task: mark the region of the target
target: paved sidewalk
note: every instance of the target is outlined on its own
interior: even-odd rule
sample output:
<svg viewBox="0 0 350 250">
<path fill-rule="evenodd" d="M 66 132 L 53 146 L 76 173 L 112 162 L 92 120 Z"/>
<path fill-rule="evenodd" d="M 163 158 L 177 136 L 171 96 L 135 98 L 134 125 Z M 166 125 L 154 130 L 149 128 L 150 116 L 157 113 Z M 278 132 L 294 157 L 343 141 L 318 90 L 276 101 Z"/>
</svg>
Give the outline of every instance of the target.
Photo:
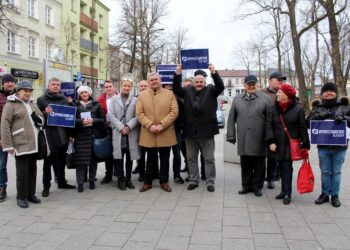
<svg viewBox="0 0 350 250">
<path fill-rule="evenodd" d="M 42 162 L 38 163 L 37 195 L 43 200 L 41 205 L 30 204 L 30 209 L 21 209 L 16 205 L 15 194 L 15 170 L 13 158 L 9 158 L 9 178 L 8 199 L 0 205 L 0 249 L 133 249 L 189 249 L 193 250 L 238 249 L 350 249 L 350 163 L 348 154 L 342 177 L 341 200 L 343 205 L 339 208 L 333 208 L 329 203 L 321 206 L 314 205 L 314 199 L 320 194 L 320 180 L 316 153 L 316 149 L 312 149 L 311 162 L 314 168 L 316 180 L 315 191 L 311 194 L 299 195 L 295 189 L 295 178 L 301 162 L 295 163 L 292 202 L 288 207 L 273 198 L 280 192 L 280 184 L 273 190 L 264 189 L 263 197 L 256 197 L 252 194 L 241 196 L 236 193 L 240 188 L 240 165 L 224 163 L 222 159 L 223 132 L 216 137 L 216 155 L 217 173 L 216 190 L 213 194 L 206 191 L 204 182 L 200 182 L 200 187 L 193 191 L 186 191 L 186 185 L 174 184 L 171 177 L 171 186 L 174 192 L 168 193 L 160 190 L 158 182 L 153 189 L 145 193 L 139 193 L 138 188 L 142 185 L 132 176 L 137 189 L 123 192 L 116 189 L 116 181 L 106 186 L 98 185 L 104 174 L 104 166 L 100 163 L 98 171 L 98 184 L 95 190 L 89 190 L 86 184 L 84 192 L 80 194 L 73 190 L 58 190 L 57 185 L 53 185 L 50 197 L 41 198 L 41 182 Z M 70 183 L 75 183 L 75 171 L 67 170 L 67 178 Z"/>
</svg>

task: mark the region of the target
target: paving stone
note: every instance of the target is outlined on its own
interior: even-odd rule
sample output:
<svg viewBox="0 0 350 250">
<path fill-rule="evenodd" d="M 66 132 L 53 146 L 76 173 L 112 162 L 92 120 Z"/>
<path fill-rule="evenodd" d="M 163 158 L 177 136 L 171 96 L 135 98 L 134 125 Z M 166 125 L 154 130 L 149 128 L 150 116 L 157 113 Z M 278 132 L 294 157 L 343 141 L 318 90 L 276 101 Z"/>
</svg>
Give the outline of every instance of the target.
<svg viewBox="0 0 350 250">
<path fill-rule="evenodd" d="M 147 219 L 161 219 L 168 220 L 172 214 L 172 211 L 170 210 L 159 210 L 153 209 L 149 211 L 148 211 L 145 216 L 144 218 Z"/>
<path fill-rule="evenodd" d="M 194 227 L 194 231 L 203 232 L 221 232 L 222 230 L 222 224 L 221 219 L 217 221 L 199 220 L 198 218 L 195 222 Z"/>
<path fill-rule="evenodd" d="M 107 228 L 107 232 L 114 233 L 122 233 L 131 234 L 136 228 L 138 224 L 139 223 L 127 222 L 114 222 Z"/>
<path fill-rule="evenodd" d="M 9 246 L 22 247 L 27 247 L 40 237 L 41 236 L 37 234 L 23 233 L 17 233 L 3 243 Z"/>
<path fill-rule="evenodd" d="M 86 224 L 90 225 L 101 226 L 108 226 L 112 224 L 115 220 L 118 217 L 116 216 L 98 216 L 96 215 L 90 219 Z"/>
<path fill-rule="evenodd" d="M 335 224 L 314 223 L 313 223 L 310 223 L 309 226 L 316 236 L 317 235 L 342 235 L 343 233 L 341 229 Z"/>
<path fill-rule="evenodd" d="M 77 219 L 72 219 L 66 218 L 68 219 L 64 219 L 59 223 L 55 226 L 55 228 L 60 229 L 64 229 L 75 230 L 77 229 L 87 222 L 87 220 Z"/>
<path fill-rule="evenodd" d="M 131 241 L 129 240 L 124 246 L 122 249 L 125 250 L 153 250 L 156 244 L 156 242 L 149 242 Z"/>
<path fill-rule="evenodd" d="M 125 212 L 123 213 L 117 217 L 116 221 L 131 222 L 140 222 L 143 218 L 145 215 L 145 213 L 133 213 Z"/>
<path fill-rule="evenodd" d="M 70 237 L 59 246 L 59 249 L 71 250 L 82 249 L 89 249 L 95 241 L 95 238 L 87 237 Z"/>
<path fill-rule="evenodd" d="M 72 237 L 81 237 L 79 238 L 89 237 L 93 239 L 95 239 L 97 238 L 103 233 L 107 230 L 107 227 L 91 225 L 86 224 L 84 225 L 83 225 L 77 230 L 72 234 Z"/>
<path fill-rule="evenodd" d="M 190 239 L 191 238 L 185 237 L 167 236 L 162 236 L 159 240 L 157 246 L 156 244 L 156 249 L 160 249 L 179 250 L 187 250 L 189 245 Z"/>
<path fill-rule="evenodd" d="M 322 249 L 318 241 L 312 241 L 294 240 L 287 240 L 287 242 L 289 249 L 294 250 L 298 250 L 313 249 L 318 250 Z"/>
<path fill-rule="evenodd" d="M 93 245 L 88 249 L 91 250 L 119 250 L 122 248 L 118 247 L 114 247 L 116 246 L 112 247 L 104 246 L 99 246 Z"/>
<path fill-rule="evenodd" d="M 130 237 L 130 234 L 120 233 L 103 233 L 94 243 L 94 245 L 98 245 L 116 247 L 121 247 L 127 242 Z"/>
<path fill-rule="evenodd" d="M 168 223 L 171 224 L 176 224 L 189 225 L 193 225 L 196 219 L 196 215 L 189 215 L 173 214 L 170 218 Z"/>
<path fill-rule="evenodd" d="M 316 240 L 315 236 L 312 231 L 308 228 L 304 228 L 298 227 L 299 228 L 291 227 L 282 227 L 282 230 L 284 235 L 287 240 L 309 240 L 311 241 Z"/>
<path fill-rule="evenodd" d="M 61 243 L 61 242 L 43 241 L 35 241 L 25 249 L 30 250 L 53 250 L 58 248 Z"/>
<path fill-rule="evenodd" d="M 32 224 L 38 220 L 38 217 L 29 216 L 25 216 L 19 215 L 14 219 L 10 221 L 7 225 L 7 226 L 20 227 L 26 227 Z"/>
<path fill-rule="evenodd" d="M 277 221 L 276 217 L 274 213 L 257 212 L 253 212 L 249 214 L 250 218 L 250 220 L 256 222 L 277 223 Z"/>
<path fill-rule="evenodd" d="M 254 242 L 256 247 L 261 247 L 280 248 L 286 248 L 287 246 L 286 242 L 282 234 L 253 234 L 253 236 Z"/>
<path fill-rule="evenodd" d="M 71 230 L 53 229 L 51 229 L 39 238 L 39 240 L 44 241 L 60 242 L 61 243 L 63 242 L 70 236 L 75 232 Z"/>
<path fill-rule="evenodd" d="M 156 243 L 159 239 L 162 233 L 161 231 L 153 230 L 146 230 L 136 229 L 132 234 L 130 238 L 131 241 L 135 241 L 150 242 L 154 242 Z"/>
<path fill-rule="evenodd" d="M 276 222 L 269 222 L 251 221 L 251 225 L 253 233 L 265 233 L 278 234 L 282 233 L 282 232 L 278 223 Z"/>
<path fill-rule="evenodd" d="M 344 249 L 349 249 L 350 247 L 350 240 L 346 236 L 328 235 L 316 235 L 316 236 L 320 243 L 323 248 L 327 248 Z"/>
<path fill-rule="evenodd" d="M 237 226 L 224 226 L 223 229 L 223 237 L 224 239 L 229 238 L 241 238 L 245 239 L 246 238 L 252 238 L 252 229 L 251 227 Z"/>
<path fill-rule="evenodd" d="M 163 231 L 167 223 L 167 220 L 149 219 L 143 219 L 139 224 L 137 228 L 138 229 L 147 229 Z"/>
<path fill-rule="evenodd" d="M 253 239 L 223 239 L 222 244 L 222 250 L 255 250 L 254 242 Z"/>
<path fill-rule="evenodd" d="M 193 244 L 191 243 L 189 246 L 188 250 L 221 250 L 221 246 L 219 245 L 209 245 Z"/>
<path fill-rule="evenodd" d="M 44 223 L 36 222 L 32 224 L 24 229 L 23 232 L 39 234 L 43 234 L 45 233 L 56 225 L 57 224 L 49 223 Z"/>
<path fill-rule="evenodd" d="M 223 218 L 223 225 L 228 226 L 250 226 L 250 222 L 249 217 L 238 216 L 234 216 L 228 215 L 229 216 L 224 215 Z"/>
<path fill-rule="evenodd" d="M 22 227 L 14 226 L 5 225 L 0 227 L 0 238 L 7 238 L 11 237 L 17 233 L 23 230 L 26 227 Z"/>
<path fill-rule="evenodd" d="M 193 232 L 191 239 L 191 244 L 213 245 L 221 245 L 222 232 Z"/>
<path fill-rule="evenodd" d="M 189 225 L 173 224 L 168 224 L 165 228 L 164 232 L 162 233 L 165 235 L 171 236 L 188 237 L 186 236 L 190 237 L 192 234 L 193 229 L 193 225 Z"/>
</svg>

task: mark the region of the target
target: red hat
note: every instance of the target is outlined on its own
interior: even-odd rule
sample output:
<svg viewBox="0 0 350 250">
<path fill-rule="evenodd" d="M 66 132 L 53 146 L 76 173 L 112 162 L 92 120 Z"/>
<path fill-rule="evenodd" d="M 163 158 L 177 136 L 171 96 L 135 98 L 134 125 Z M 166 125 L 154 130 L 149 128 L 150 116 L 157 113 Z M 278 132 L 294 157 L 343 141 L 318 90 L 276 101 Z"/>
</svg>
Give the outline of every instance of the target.
<svg viewBox="0 0 350 250">
<path fill-rule="evenodd" d="M 291 99 L 295 97 L 296 95 L 296 89 L 290 85 L 288 84 L 282 84 L 279 86 L 279 90 L 280 90 Z"/>
</svg>

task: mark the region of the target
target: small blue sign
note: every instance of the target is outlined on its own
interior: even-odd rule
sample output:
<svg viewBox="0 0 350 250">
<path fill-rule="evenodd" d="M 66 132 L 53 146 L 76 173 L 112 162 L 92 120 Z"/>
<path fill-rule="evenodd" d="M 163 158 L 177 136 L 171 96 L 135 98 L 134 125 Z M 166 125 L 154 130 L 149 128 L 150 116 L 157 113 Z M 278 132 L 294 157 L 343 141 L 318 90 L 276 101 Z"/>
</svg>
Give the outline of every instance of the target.
<svg viewBox="0 0 350 250">
<path fill-rule="evenodd" d="M 311 144 L 324 145 L 347 145 L 347 125 L 346 121 L 342 121 L 341 123 L 336 123 L 332 120 L 325 120 L 321 121 L 317 120 L 311 120 L 310 123 L 311 140 Z"/>
<path fill-rule="evenodd" d="M 206 69 L 208 68 L 209 60 L 209 50 L 207 49 L 192 49 L 190 50 L 182 50 L 180 51 L 180 55 L 182 67 L 184 69 Z"/>
<path fill-rule="evenodd" d="M 162 83 L 163 84 L 172 84 L 173 82 L 174 76 L 176 69 L 177 65 L 171 64 L 167 65 L 156 65 L 156 72 L 160 75 Z"/>
<path fill-rule="evenodd" d="M 77 108 L 76 107 L 61 105 L 52 104 L 48 105 L 52 108 L 52 112 L 48 115 L 47 125 L 51 126 L 66 127 L 75 127 L 76 113 Z"/>
<path fill-rule="evenodd" d="M 62 82 L 61 85 L 61 91 L 64 96 L 73 98 L 74 100 L 76 97 L 76 92 L 75 83 L 73 82 Z"/>
</svg>

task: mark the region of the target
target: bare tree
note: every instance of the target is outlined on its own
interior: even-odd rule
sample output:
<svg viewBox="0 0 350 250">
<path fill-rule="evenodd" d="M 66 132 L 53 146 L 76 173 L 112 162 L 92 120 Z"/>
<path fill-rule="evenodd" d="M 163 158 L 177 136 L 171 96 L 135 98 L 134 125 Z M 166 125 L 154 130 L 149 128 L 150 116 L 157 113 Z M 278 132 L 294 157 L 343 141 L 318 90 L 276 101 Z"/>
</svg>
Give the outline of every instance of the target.
<svg viewBox="0 0 350 250">
<path fill-rule="evenodd" d="M 22 28 L 21 26 L 17 24 L 11 16 L 11 12 L 14 13 L 20 12 L 19 11 L 19 9 L 14 5 L 8 1 L 4 0 L 0 0 L 0 32 L 7 35 L 7 31 L 11 30 L 12 31 L 19 30 L 17 29 Z"/>
<path fill-rule="evenodd" d="M 249 75 L 252 70 L 255 62 L 255 55 L 256 57 L 255 51 L 250 48 L 252 48 L 251 44 L 246 44 L 235 48 L 233 52 L 233 57 L 235 61 L 235 65 L 238 67 L 242 67 L 248 71 L 248 73 Z"/>
<path fill-rule="evenodd" d="M 332 73 L 332 66 L 331 61 L 328 50 L 326 47 L 324 47 L 320 49 L 320 58 L 317 71 L 322 83 L 323 84 L 329 81 L 330 77 Z"/>
<path fill-rule="evenodd" d="M 64 42 L 62 45 L 64 51 L 64 55 L 65 55 L 64 59 L 66 63 L 70 62 L 71 63 L 73 62 L 74 56 L 70 53 L 72 48 L 76 48 L 78 44 L 77 45 L 79 38 L 79 33 L 77 29 L 75 24 L 70 21 L 69 17 L 68 16 L 62 26 L 62 34 L 64 38 Z M 79 56 L 78 52 L 77 55 L 76 56 Z"/>
</svg>

